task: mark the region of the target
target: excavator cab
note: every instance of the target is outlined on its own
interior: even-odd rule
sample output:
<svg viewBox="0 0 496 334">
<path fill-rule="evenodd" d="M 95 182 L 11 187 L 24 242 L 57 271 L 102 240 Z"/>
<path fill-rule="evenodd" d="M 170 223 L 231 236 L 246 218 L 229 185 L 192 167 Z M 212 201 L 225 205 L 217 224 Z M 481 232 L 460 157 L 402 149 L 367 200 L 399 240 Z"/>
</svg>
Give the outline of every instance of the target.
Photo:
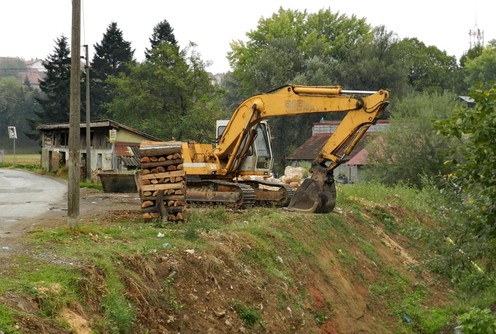
<svg viewBox="0 0 496 334">
<path fill-rule="evenodd" d="M 269 126 L 267 121 L 262 121 L 256 125 L 256 136 L 247 152 L 246 156 L 240 166 L 239 171 L 239 175 L 270 175 L 273 167 L 273 156 L 271 142 L 271 135 Z M 216 132 L 217 138 L 220 138 L 223 132 L 227 126 L 228 120 L 217 120 L 216 125 Z"/>
</svg>

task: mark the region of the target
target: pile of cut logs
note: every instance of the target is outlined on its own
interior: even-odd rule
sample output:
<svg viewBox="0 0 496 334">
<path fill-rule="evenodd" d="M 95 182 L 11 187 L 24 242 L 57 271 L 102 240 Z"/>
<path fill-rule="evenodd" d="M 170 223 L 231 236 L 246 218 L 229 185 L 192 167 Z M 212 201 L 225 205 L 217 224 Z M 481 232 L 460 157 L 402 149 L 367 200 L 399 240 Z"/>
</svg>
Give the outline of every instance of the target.
<svg viewBox="0 0 496 334">
<path fill-rule="evenodd" d="M 159 219 L 163 222 L 167 221 L 172 222 L 184 221 L 184 211 L 186 202 L 185 197 L 185 175 L 183 167 L 183 160 L 181 146 L 181 142 L 156 142 L 146 141 L 141 143 L 140 148 L 140 162 L 141 170 L 138 183 L 141 202 L 141 210 L 143 214 L 143 219 L 147 222 L 153 219 Z"/>
</svg>

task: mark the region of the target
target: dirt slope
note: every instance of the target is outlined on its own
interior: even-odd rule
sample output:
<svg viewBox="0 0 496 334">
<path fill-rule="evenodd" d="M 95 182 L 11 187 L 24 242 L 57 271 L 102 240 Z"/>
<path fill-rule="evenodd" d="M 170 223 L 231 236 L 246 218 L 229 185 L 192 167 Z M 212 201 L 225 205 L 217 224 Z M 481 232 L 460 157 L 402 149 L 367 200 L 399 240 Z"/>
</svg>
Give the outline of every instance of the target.
<svg viewBox="0 0 496 334">
<path fill-rule="evenodd" d="M 391 230 L 390 221 L 400 224 L 405 219 L 422 224 L 426 218 L 413 215 L 395 206 L 381 206 L 356 200 L 355 204 L 361 208 L 359 214 L 351 210 L 339 209 L 325 218 L 286 212 L 276 209 L 252 209 L 241 212 L 226 212 L 224 224 L 233 224 L 233 229 L 196 230 L 197 247 L 167 246 L 150 254 L 133 253 L 120 255 L 115 261 L 126 289 L 126 297 L 137 310 L 135 324 L 129 333 L 408 333 L 410 315 L 403 309 L 405 296 L 411 296 L 419 287 L 428 294 L 422 298 L 426 306 L 442 305 L 446 301 L 445 289 L 425 272 L 412 270 L 422 258 L 421 245 Z M 102 299 L 106 292 L 104 269 L 82 260 L 77 264 L 81 272 L 80 288 L 82 292 L 81 302 L 64 308 L 57 317 L 47 318 L 39 314 L 41 301 L 18 294 L 0 295 L 0 301 L 18 312 L 16 327 L 23 333 L 73 333 L 110 332 L 107 327 L 98 324 L 103 321 Z M 82 223 L 95 222 L 111 225 L 116 221 L 139 222 L 138 199 L 133 195 L 112 195 L 85 190 L 82 201 Z M 9 257 L 3 251 L 0 261 L 3 270 L 8 270 L 11 258 L 22 253 L 31 254 L 30 246 L 18 238 L 23 233 L 39 229 L 51 228 L 65 225 L 65 212 L 52 212 L 38 219 L 20 224 L 16 230 L 5 231 L 0 241 L 10 249 Z M 95 241 L 95 246 L 119 241 L 101 238 Z M 208 216 L 210 211 L 206 210 L 197 216 Z M 276 220 L 271 210 L 278 210 Z"/>
</svg>

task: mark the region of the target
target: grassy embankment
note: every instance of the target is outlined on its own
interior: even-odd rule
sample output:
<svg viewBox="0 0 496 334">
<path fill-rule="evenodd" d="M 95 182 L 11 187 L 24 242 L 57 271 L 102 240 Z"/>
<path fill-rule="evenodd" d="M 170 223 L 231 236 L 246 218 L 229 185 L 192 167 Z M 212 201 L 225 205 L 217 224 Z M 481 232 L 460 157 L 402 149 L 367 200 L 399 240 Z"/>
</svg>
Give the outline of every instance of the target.
<svg viewBox="0 0 496 334">
<path fill-rule="evenodd" d="M 139 211 L 114 212 L 98 221 L 82 223 L 75 231 L 63 227 L 39 230 L 26 236 L 24 248 L 30 251 L 15 253 L 2 261 L 0 280 L 0 330 L 10 333 L 34 333 L 42 328 L 53 333 L 64 333 L 72 328 L 91 329 L 96 333 L 208 332 L 229 333 L 235 331 L 250 333 L 276 332 L 281 333 L 359 332 L 382 333 L 428 333 L 453 332 L 457 316 L 494 299 L 494 287 L 472 294 L 457 290 L 439 269 L 433 270 L 432 262 L 440 256 L 438 251 L 443 243 L 442 231 L 449 213 L 439 211 L 443 204 L 434 192 L 420 192 L 402 187 L 388 188 L 378 185 L 348 185 L 338 187 L 338 209 L 327 215 L 293 213 L 275 208 L 254 208 L 238 211 L 215 209 L 189 208 L 187 224 L 173 225 L 141 222 Z"/>
</svg>

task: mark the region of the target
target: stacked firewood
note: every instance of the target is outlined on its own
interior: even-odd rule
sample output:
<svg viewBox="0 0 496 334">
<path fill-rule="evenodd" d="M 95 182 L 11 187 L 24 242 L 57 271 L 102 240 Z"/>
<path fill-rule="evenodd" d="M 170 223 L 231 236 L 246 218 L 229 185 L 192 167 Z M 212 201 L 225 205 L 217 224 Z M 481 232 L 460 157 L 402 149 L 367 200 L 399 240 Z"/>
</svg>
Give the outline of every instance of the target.
<svg viewBox="0 0 496 334">
<path fill-rule="evenodd" d="M 141 171 L 139 174 L 138 186 L 141 200 L 141 210 L 145 221 L 149 221 L 153 219 L 161 219 L 162 222 L 168 221 L 172 222 L 185 221 L 184 214 L 186 201 L 185 188 L 185 175 L 183 167 L 183 158 L 180 142 L 142 142 L 140 146 L 140 161 Z"/>
</svg>

